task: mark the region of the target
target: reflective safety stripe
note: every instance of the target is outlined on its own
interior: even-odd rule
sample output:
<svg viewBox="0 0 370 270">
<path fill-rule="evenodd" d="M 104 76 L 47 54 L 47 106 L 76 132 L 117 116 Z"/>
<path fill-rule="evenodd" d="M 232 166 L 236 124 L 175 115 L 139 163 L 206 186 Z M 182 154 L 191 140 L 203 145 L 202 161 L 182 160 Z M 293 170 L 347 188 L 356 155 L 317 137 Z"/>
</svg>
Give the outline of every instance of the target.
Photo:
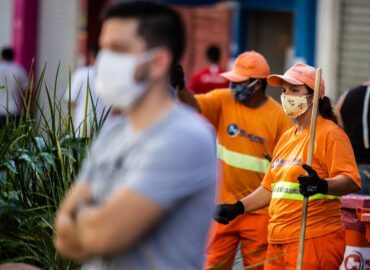
<svg viewBox="0 0 370 270">
<path fill-rule="evenodd" d="M 217 146 L 218 150 L 218 158 L 225 162 L 227 164 L 234 167 L 261 173 L 265 173 L 267 170 L 269 165 L 269 161 L 265 159 L 258 158 L 254 156 L 238 153 L 227 149 L 223 146 L 218 144 Z"/>
<path fill-rule="evenodd" d="M 272 185 L 272 198 L 280 198 L 292 200 L 303 200 L 304 196 L 299 193 L 299 183 L 286 182 L 282 181 Z M 309 197 L 309 200 L 325 199 L 329 199 L 333 200 L 341 198 L 338 196 L 321 194 L 319 193 Z"/>
</svg>

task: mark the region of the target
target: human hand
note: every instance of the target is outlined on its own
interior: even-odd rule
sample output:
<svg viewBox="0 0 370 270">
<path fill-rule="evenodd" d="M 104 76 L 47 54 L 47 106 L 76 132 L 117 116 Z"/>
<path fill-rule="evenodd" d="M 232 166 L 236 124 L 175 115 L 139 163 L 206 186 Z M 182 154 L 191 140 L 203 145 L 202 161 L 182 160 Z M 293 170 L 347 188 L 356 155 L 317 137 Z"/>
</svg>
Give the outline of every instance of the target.
<svg viewBox="0 0 370 270">
<path fill-rule="evenodd" d="M 55 237 L 54 242 L 56 250 L 59 254 L 64 256 L 75 260 L 80 261 L 84 260 L 87 256 L 86 252 L 79 241 L 79 237 L 77 228 L 75 223 L 70 216 L 62 214 L 58 214 L 56 218 L 55 225 Z"/>
<path fill-rule="evenodd" d="M 308 175 L 302 175 L 298 176 L 299 186 L 299 190 L 301 194 L 305 197 L 308 197 L 314 195 L 318 193 L 325 194 L 328 192 L 328 184 L 327 180 L 322 179 L 318 176 L 316 171 L 310 166 L 306 164 L 302 164 L 303 169 L 307 170 Z"/>
<path fill-rule="evenodd" d="M 234 204 L 222 204 L 218 205 L 216 209 L 216 213 L 214 218 L 217 222 L 225 225 L 236 218 L 239 215 L 244 214 L 244 206 L 241 201 L 238 201 Z"/>
</svg>

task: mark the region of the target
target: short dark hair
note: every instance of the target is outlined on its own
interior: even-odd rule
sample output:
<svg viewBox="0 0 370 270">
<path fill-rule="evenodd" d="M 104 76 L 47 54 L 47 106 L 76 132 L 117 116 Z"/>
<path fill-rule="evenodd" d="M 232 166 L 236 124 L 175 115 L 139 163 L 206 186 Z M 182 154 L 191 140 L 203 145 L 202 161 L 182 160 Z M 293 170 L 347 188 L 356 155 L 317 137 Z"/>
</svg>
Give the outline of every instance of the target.
<svg viewBox="0 0 370 270">
<path fill-rule="evenodd" d="M 213 63 L 219 63 L 220 59 L 221 52 L 219 47 L 215 45 L 212 45 L 208 47 L 206 51 L 206 55 L 208 60 Z"/>
<path fill-rule="evenodd" d="M 173 58 L 173 64 L 179 61 L 183 53 L 185 45 L 185 33 L 183 24 L 179 15 L 176 11 L 164 5 L 147 1 L 131 1 L 129 2 L 120 2 L 112 5 L 106 10 L 103 16 L 103 21 L 113 18 L 120 18 L 124 19 L 129 18 L 137 19 L 139 22 L 138 33 L 146 42 L 148 49 L 160 46 L 165 46 L 171 51 Z"/>
<path fill-rule="evenodd" d="M 15 56 L 14 50 L 10 47 L 5 47 L 7 48 L 3 48 L 1 54 L 2 59 L 3 59 L 7 61 L 13 61 Z"/>
</svg>

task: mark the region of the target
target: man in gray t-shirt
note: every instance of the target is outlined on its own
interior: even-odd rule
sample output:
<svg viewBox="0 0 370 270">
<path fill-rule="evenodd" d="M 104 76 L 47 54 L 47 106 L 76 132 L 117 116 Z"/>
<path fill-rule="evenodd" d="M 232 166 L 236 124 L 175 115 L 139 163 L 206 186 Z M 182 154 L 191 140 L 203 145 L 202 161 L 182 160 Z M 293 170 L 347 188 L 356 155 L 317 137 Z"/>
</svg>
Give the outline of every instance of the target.
<svg viewBox="0 0 370 270">
<path fill-rule="evenodd" d="M 67 257 L 83 261 L 85 269 L 170 269 L 196 270 L 201 268 L 208 229 L 214 207 L 214 197 L 217 166 L 214 134 L 212 128 L 197 113 L 173 100 L 168 90 L 168 75 L 170 68 L 181 56 L 183 42 L 183 29 L 177 13 L 161 4 L 141 2 L 118 3 L 106 11 L 100 41 L 102 49 L 97 62 L 97 91 L 105 104 L 121 111 L 126 117 L 105 125 L 93 143 L 76 182 L 61 205 L 56 218 L 56 247 L 59 253 Z M 154 31 L 167 30 L 166 37 Z"/>
<path fill-rule="evenodd" d="M 212 214 L 216 174 L 216 157 L 215 148 L 211 146 L 214 139 L 210 128 L 205 127 L 203 121 L 190 110 L 180 105 L 176 105 L 162 120 L 139 135 L 135 134 L 129 124 L 118 121 L 101 132 L 91 149 L 90 157 L 85 164 L 81 173 L 78 177 L 79 181 L 87 181 L 91 186 L 93 200 L 98 204 L 102 204 L 115 191 L 122 187 L 128 188 L 149 199 L 159 204 L 166 210 L 166 214 L 160 219 L 154 228 L 141 238 L 137 245 L 128 252 L 124 251 L 108 258 L 100 258 L 90 261 L 88 265 L 99 262 L 111 269 L 119 269 L 122 264 L 128 269 L 201 269 L 207 230 Z M 119 212 L 115 215 L 126 215 Z"/>
</svg>

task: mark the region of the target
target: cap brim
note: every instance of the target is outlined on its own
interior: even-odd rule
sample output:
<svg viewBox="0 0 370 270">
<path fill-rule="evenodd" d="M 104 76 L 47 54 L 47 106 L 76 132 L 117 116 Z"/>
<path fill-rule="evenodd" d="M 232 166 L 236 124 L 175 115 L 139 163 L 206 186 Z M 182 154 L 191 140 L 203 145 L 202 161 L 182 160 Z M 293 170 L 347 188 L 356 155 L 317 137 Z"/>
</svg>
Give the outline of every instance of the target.
<svg viewBox="0 0 370 270">
<path fill-rule="evenodd" d="M 232 71 L 228 71 L 228 72 L 221 73 L 220 76 L 221 76 L 232 82 L 236 82 L 236 83 L 245 81 L 249 79 L 249 77 L 247 77 L 241 76 L 237 74 Z"/>
<path fill-rule="evenodd" d="M 274 75 L 270 75 L 267 79 L 268 84 L 275 87 L 282 86 L 283 82 L 285 82 L 294 85 L 304 85 L 304 83 L 294 78 L 288 76 L 273 74 Z"/>
</svg>

